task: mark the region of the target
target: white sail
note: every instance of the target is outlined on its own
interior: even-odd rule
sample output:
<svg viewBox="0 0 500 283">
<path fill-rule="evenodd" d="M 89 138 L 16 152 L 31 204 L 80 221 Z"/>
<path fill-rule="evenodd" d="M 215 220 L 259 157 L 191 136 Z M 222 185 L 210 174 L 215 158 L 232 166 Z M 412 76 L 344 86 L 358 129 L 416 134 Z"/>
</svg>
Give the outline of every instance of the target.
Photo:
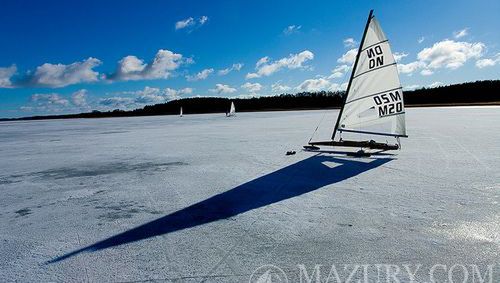
<svg viewBox="0 0 500 283">
<path fill-rule="evenodd" d="M 360 46 L 359 57 L 355 66 L 343 109 L 339 118 L 338 125 L 338 131 L 366 133 L 397 136 L 406 136 L 405 117 L 402 88 L 400 82 L 396 63 L 387 39 L 378 22 L 375 18 L 371 17 L 366 28 L 364 39 Z"/>
<path fill-rule="evenodd" d="M 180 117 L 184 116 L 183 115 L 183 109 L 184 108 L 180 107 Z"/>
<path fill-rule="evenodd" d="M 234 116 L 235 114 L 235 107 L 234 102 L 231 102 L 230 110 L 228 114 L 226 115 L 229 116 Z"/>
</svg>

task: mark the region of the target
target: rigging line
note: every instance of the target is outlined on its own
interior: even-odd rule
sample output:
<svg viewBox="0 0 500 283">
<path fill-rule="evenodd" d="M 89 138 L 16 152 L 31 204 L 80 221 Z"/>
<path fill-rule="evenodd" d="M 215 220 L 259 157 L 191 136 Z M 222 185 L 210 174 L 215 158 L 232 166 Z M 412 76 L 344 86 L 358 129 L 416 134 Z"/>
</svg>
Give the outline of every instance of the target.
<svg viewBox="0 0 500 283">
<path fill-rule="evenodd" d="M 309 143 L 311 142 L 315 134 L 319 128 L 319 127 L 324 119 L 326 115 L 327 111 L 324 111 L 322 118 L 321 118 L 319 123 L 318 124 L 316 128 L 312 134 L 308 142 Z"/>
</svg>

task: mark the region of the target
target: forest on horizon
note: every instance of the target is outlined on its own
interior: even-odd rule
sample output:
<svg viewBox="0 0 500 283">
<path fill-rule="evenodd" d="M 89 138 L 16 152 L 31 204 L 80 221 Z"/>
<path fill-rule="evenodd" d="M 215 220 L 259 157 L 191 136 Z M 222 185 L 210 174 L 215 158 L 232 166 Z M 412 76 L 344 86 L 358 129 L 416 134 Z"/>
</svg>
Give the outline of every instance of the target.
<svg viewBox="0 0 500 283">
<path fill-rule="evenodd" d="M 321 91 L 319 92 L 302 92 L 294 94 L 284 94 L 273 96 L 264 96 L 249 98 L 198 97 L 186 98 L 170 101 L 161 104 L 149 105 L 139 109 L 131 110 L 121 110 L 117 109 L 104 112 L 95 110 L 90 112 L 74 114 L 39 116 L 0 119 L 0 121 L 17 120 L 59 119 L 78 118 L 94 118 L 161 115 L 178 115 L 181 105 L 185 114 L 224 113 L 229 110 L 231 100 L 235 104 L 237 112 L 270 111 L 327 109 L 340 108 L 343 101 L 344 91 Z M 500 80 L 485 80 L 437 87 L 403 91 L 405 106 L 448 106 L 465 105 L 500 104 Z"/>
</svg>

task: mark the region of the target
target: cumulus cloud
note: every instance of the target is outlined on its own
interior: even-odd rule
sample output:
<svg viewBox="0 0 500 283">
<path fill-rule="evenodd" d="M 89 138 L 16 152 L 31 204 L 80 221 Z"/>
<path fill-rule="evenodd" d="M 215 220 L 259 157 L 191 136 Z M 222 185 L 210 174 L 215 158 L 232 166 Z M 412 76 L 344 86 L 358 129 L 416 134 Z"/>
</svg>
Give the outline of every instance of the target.
<svg viewBox="0 0 500 283">
<path fill-rule="evenodd" d="M 402 59 L 408 56 L 408 54 L 403 52 L 394 52 L 394 54 L 393 55 L 396 62 L 400 62 L 401 60 Z"/>
<path fill-rule="evenodd" d="M 75 111 L 84 109 L 88 109 L 88 105 L 86 99 L 86 94 L 87 92 L 84 88 L 73 93 L 70 100 L 61 95 L 57 93 L 37 93 L 32 95 L 28 104 L 19 108 L 22 110 L 27 111 L 60 112 Z"/>
<path fill-rule="evenodd" d="M 92 57 L 80 62 L 76 62 L 68 65 L 62 64 L 56 64 L 46 63 L 37 67 L 33 73 L 29 73 L 16 84 L 20 86 L 46 87 L 57 88 L 85 82 L 95 82 L 99 80 L 99 73 L 93 70 L 93 69 L 101 64 L 101 61 Z"/>
<path fill-rule="evenodd" d="M 190 17 L 189 18 L 182 20 L 176 22 L 175 25 L 175 29 L 177 30 L 186 28 L 195 24 L 194 18 Z"/>
<path fill-rule="evenodd" d="M 153 87 L 146 86 L 144 89 L 136 91 L 130 92 L 124 92 L 120 94 L 133 95 L 132 97 L 128 96 L 116 96 L 107 98 L 103 98 L 98 101 L 99 106 L 103 107 L 108 110 L 111 109 L 133 109 L 149 105 L 163 103 L 176 99 L 180 98 L 181 95 L 186 94 L 192 94 L 193 90 L 192 88 L 175 89 L 169 88 L 162 89 Z"/>
<path fill-rule="evenodd" d="M 292 88 L 286 85 L 281 84 L 280 82 L 277 82 L 271 85 L 272 92 L 279 93 L 285 92 L 291 89 Z"/>
<path fill-rule="evenodd" d="M 432 75 L 437 70 L 443 68 L 454 70 L 464 65 L 469 60 L 474 59 L 478 59 L 482 56 L 485 49 L 486 49 L 484 44 L 480 42 L 475 43 L 454 41 L 454 40 L 445 39 L 444 41 L 437 42 L 430 47 L 425 48 L 418 53 L 416 61 L 406 64 L 398 62 L 398 68 L 400 73 L 411 75 L 416 71 L 420 71 L 420 74 L 426 76 Z M 397 59 L 396 56 L 401 55 L 396 53 L 395 57 L 397 61 L 402 60 L 406 55 Z"/>
<path fill-rule="evenodd" d="M 50 93 L 52 94 L 33 94 L 31 97 L 31 102 L 33 102 L 37 105 L 42 106 L 67 106 L 71 103 L 68 100 L 55 93 Z"/>
<path fill-rule="evenodd" d="M 438 82 L 434 82 L 428 86 L 431 88 L 434 88 L 440 86 L 444 85 L 443 84 L 442 82 L 436 81 Z"/>
<path fill-rule="evenodd" d="M 313 92 L 318 91 L 327 90 L 331 87 L 331 83 L 326 79 L 322 78 L 318 78 L 316 79 L 308 79 L 301 83 L 297 88 L 297 89 L 301 91 Z"/>
<path fill-rule="evenodd" d="M 352 38 L 347 38 L 343 40 L 343 43 L 345 47 L 350 48 L 356 47 L 357 43 L 358 45 L 357 41 L 356 41 Z"/>
<path fill-rule="evenodd" d="M 231 66 L 231 67 L 219 70 L 217 74 L 221 76 L 226 75 L 233 71 L 240 71 L 241 69 L 244 65 L 243 63 L 236 63 Z"/>
<path fill-rule="evenodd" d="M 403 87 L 404 90 L 414 90 L 420 87 L 420 85 L 416 84 L 412 85 L 408 85 Z"/>
<path fill-rule="evenodd" d="M 269 76 L 274 73 L 284 68 L 291 69 L 304 68 L 304 63 L 314 58 L 314 54 L 309 50 L 305 50 L 297 54 L 291 54 L 287 57 L 270 63 L 270 59 L 267 56 L 260 59 L 259 60 L 256 65 L 256 73 L 248 73 L 246 76 L 247 79 L 258 78 L 264 76 Z"/>
<path fill-rule="evenodd" d="M 482 68 L 494 66 L 497 64 L 500 64 L 500 53 L 497 53 L 496 55 L 491 58 L 488 58 L 477 60 L 475 65 L 479 68 Z"/>
<path fill-rule="evenodd" d="M 107 98 L 103 98 L 98 101 L 99 105 L 104 106 L 107 108 L 118 109 L 126 109 L 135 108 L 136 104 L 133 98 L 127 97 L 111 97 Z"/>
<path fill-rule="evenodd" d="M 350 50 L 343 54 L 337 61 L 338 63 L 351 65 L 354 63 L 357 53 L 357 49 L 350 49 Z"/>
<path fill-rule="evenodd" d="M 350 70 L 351 68 L 350 66 L 346 65 L 341 65 L 337 66 L 332 70 L 332 74 L 327 78 L 329 79 L 340 78 L 344 76 L 346 72 Z"/>
<path fill-rule="evenodd" d="M 210 74 L 214 72 L 214 69 L 212 68 L 208 69 L 205 69 L 196 74 L 191 76 L 191 75 L 186 76 L 186 78 L 188 81 L 192 81 L 205 80 Z"/>
<path fill-rule="evenodd" d="M 425 63 L 419 61 L 415 61 L 407 64 L 399 63 L 397 64 L 398 70 L 400 73 L 405 74 L 411 74 L 415 72 L 417 70 L 421 68 L 426 66 Z"/>
<path fill-rule="evenodd" d="M 454 38 L 458 39 L 463 37 L 467 35 L 468 35 L 468 28 L 464 28 L 464 29 L 457 31 L 453 32 L 453 34 Z"/>
<path fill-rule="evenodd" d="M 214 93 L 221 94 L 233 93 L 236 92 L 236 89 L 229 86 L 230 85 L 220 84 L 216 84 L 215 88 L 213 89 L 209 89 L 209 91 Z"/>
<path fill-rule="evenodd" d="M 107 76 L 106 79 L 113 81 L 143 80 L 160 79 L 167 79 L 172 75 L 172 71 L 178 69 L 181 65 L 190 63 L 191 61 L 183 58 L 182 54 L 178 54 L 168 50 L 160 49 L 157 53 L 152 61 L 145 64 L 143 60 L 131 55 L 123 58 L 119 61 L 115 72 Z"/>
<path fill-rule="evenodd" d="M 296 90 L 306 92 L 331 91 L 342 91 L 346 89 L 347 87 L 347 83 L 340 84 L 331 82 L 327 79 L 323 77 L 317 77 L 319 78 L 312 79 L 308 79 L 303 82 L 298 86 L 297 85 Z"/>
<path fill-rule="evenodd" d="M 193 93 L 193 89 L 192 88 L 188 88 L 178 89 L 178 90 L 170 88 L 166 88 L 164 92 L 165 92 L 164 96 L 168 97 L 168 100 L 178 99 L 180 96 Z"/>
<path fill-rule="evenodd" d="M 87 101 L 87 91 L 86 89 L 82 89 L 73 93 L 71 97 L 72 104 L 78 107 L 84 108 L 88 106 Z"/>
<path fill-rule="evenodd" d="M 251 93 L 255 93 L 260 91 L 262 89 L 262 85 L 259 83 L 252 83 L 246 82 L 245 84 L 241 85 L 242 88 Z"/>
<path fill-rule="evenodd" d="M 480 42 L 476 43 L 462 42 L 458 42 L 451 40 L 446 40 L 435 43 L 432 47 L 426 48 L 419 52 L 417 58 L 422 62 L 426 63 L 427 68 L 434 69 L 443 68 L 456 69 L 462 66 L 467 60 L 481 57 L 485 48 L 484 44 Z"/>
<path fill-rule="evenodd" d="M 287 27 L 283 30 L 283 34 L 287 35 L 291 35 L 291 34 L 299 32 L 299 30 L 300 30 L 302 26 L 300 25 L 296 26 L 298 25 L 291 25 Z"/>
<path fill-rule="evenodd" d="M 424 69 L 419 73 L 424 76 L 429 76 L 433 74 L 435 72 L 429 69 Z"/>
<path fill-rule="evenodd" d="M 9 88 L 13 87 L 12 84 L 11 79 L 17 71 L 17 67 L 14 65 L 9 66 L 11 67 L 0 67 L 0 88 Z"/>
</svg>

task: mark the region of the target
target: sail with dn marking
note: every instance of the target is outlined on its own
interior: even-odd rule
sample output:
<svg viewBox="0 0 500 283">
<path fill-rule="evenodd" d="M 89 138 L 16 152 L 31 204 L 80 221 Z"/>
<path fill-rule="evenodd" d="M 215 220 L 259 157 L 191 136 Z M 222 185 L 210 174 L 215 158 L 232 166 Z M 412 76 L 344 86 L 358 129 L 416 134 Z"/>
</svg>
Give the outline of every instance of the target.
<svg viewBox="0 0 500 283">
<path fill-rule="evenodd" d="M 378 22 L 373 15 L 373 9 L 369 15 L 363 34 L 341 109 L 330 141 L 311 141 L 312 137 L 304 148 L 311 150 L 319 149 L 319 145 L 349 147 L 357 147 L 381 150 L 395 150 L 401 148 L 399 137 L 406 137 L 405 114 L 402 89 L 395 60 L 388 41 Z M 356 137 L 364 136 L 359 134 L 390 136 L 396 137 L 397 144 L 381 143 L 371 139 L 353 140 L 347 140 L 342 137 L 335 141 L 336 132 L 356 133 Z"/>
<path fill-rule="evenodd" d="M 353 132 L 394 136 L 406 136 L 405 119 L 405 113 L 402 89 L 395 60 L 388 41 L 378 22 L 374 16 L 370 16 L 366 28 L 365 35 L 361 44 L 353 70 L 344 105 L 338 120 L 336 130 L 348 132 Z"/>
</svg>

